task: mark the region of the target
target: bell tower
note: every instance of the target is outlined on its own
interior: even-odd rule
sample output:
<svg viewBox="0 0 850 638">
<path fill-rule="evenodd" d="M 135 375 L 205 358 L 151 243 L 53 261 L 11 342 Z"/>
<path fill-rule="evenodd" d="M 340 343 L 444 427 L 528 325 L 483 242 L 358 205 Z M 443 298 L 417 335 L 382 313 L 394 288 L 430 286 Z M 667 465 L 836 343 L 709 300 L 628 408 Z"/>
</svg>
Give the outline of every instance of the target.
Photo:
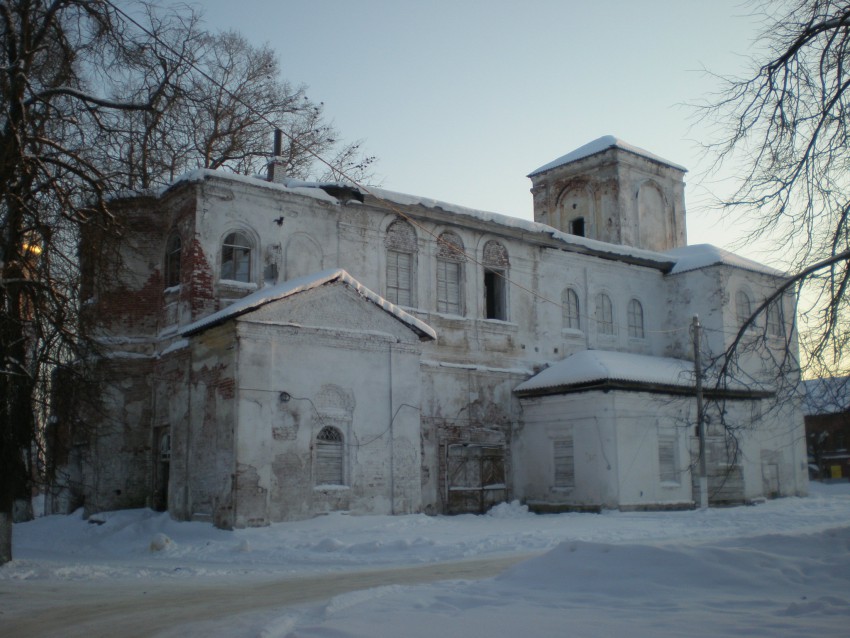
<svg viewBox="0 0 850 638">
<path fill-rule="evenodd" d="M 611 136 L 603 136 L 535 170 L 527 176 L 531 179 L 535 221 L 546 224 L 568 234 L 660 252 L 686 245 L 684 190 L 684 176 L 686 169 Z"/>
</svg>

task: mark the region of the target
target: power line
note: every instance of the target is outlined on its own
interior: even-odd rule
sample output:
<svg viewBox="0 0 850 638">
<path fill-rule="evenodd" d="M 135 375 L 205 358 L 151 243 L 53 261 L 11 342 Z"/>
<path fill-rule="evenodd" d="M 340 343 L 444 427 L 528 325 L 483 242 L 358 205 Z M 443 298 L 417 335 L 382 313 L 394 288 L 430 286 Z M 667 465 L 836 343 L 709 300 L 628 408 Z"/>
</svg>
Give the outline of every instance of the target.
<svg viewBox="0 0 850 638">
<path fill-rule="evenodd" d="M 370 196 L 383 203 L 390 210 L 425 234 L 433 238 L 435 242 L 457 253 L 478 266 L 489 270 L 509 284 L 523 291 L 545 303 L 551 304 L 563 311 L 565 307 L 563 304 L 512 279 L 503 272 L 491 269 L 487 264 L 454 245 L 442 239 L 435 233 L 418 222 L 393 202 L 377 193 L 375 189 L 361 183 L 350 175 L 343 169 L 334 166 L 328 161 L 286 131 L 279 129 L 265 114 L 256 112 L 252 105 L 244 101 L 236 94 L 205 71 L 194 60 L 185 60 L 186 63 L 208 81 L 226 93 L 237 102 L 260 119 L 286 136 L 290 143 L 315 159 Z M 108 4 L 118 13 L 165 49 L 180 59 L 183 55 L 125 11 L 108 0 Z M 651 334 L 678 332 L 678 330 L 644 331 Z M 623 328 L 623 325 L 618 323 L 617 328 Z M 592 318 L 587 316 L 588 322 Z"/>
</svg>

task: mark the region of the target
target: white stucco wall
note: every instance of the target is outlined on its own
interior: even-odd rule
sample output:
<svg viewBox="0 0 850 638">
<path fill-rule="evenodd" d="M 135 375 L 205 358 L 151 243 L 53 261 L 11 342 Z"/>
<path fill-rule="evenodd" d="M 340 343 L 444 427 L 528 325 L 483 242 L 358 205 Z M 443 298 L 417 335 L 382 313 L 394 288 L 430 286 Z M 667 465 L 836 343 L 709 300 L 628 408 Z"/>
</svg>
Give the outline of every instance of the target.
<svg viewBox="0 0 850 638">
<path fill-rule="evenodd" d="M 692 500 L 690 479 L 688 446 L 691 429 L 687 426 L 689 402 L 675 397 L 620 391 L 588 391 L 522 399 L 523 425 L 515 438 L 515 492 L 518 497 L 538 506 L 554 507 L 649 508 L 691 505 Z M 571 488 L 554 486 L 554 470 L 553 441 L 572 436 L 576 485 Z M 659 437 L 672 437 L 676 443 L 678 480 L 662 482 L 659 471 Z"/>
<path fill-rule="evenodd" d="M 238 318 L 239 365 L 237 458 L 241 480 L 237 487 L 237 526 L 298 519 L 333 510 L 380 514 L 409 513 L 421 510 L 419 402 L 419 337 L 400 322 L 341 283 L 305 292 Z M 317 435 L 326 425 L 340 430 L 343 438 L 343 483 L 331 486 L 319 485 L 315 468 Z"/>
<path fill-rule="evenodd" d="M 248 178 L 206 173 L 146 203 L 160 215 L 163 228 L 140 231 L 132 263 L 139 265 L 127 288 L 144 290 L 152 309 L 134 329 L 134 351 L 153 357 L 174 345 L 177 325 L 186 325 L 261 287 L 323 268 L 341 267 L 377 294 L 387 295 L 386 230 L 402 215 L 410 220 L 415 236 L 413 303 L 406 310 L 435 329 L 439 339 L 421 344 L 406 326 L 344 292 L 310 294 L 239 318 L 237 332 L 214 328 L 210 335 L 192 338 L 188 391 L 156 386 L 156 392 L 171 392 L 168 411 L 154 404 L 153 417 L 137 417 L 129 429 L 173 427 L 175 452 L 187 460 L 172 461 L 169 502 L 179 517 L 217 516 L 222 524 L 261 524 L 341 508 L 367 512 L 444 511 L 447 500 L 445 446 L 462 443 L 502 446 L 506 451 L 504 497 L 611 507 L 682 503 L 690 499 L 688 480 L 675 485 L 657 485 L 659 434 L 676 428 L 681 408 L 640 395 L 619 393 L 523 400 L 522 410 L 512 388 L 544 367 L 586 348 L 685 358 L 692 357 L 691 318 L 698 313 L 704 328 L 703 356 L 721 353 L 735 331 L 734 292 L 745 286 L 757 302 L 777 283 L 777 278 L 722 264 L 673 275 L 665 273 L 673 261 L 661 255 L 555 238 L 546 229 L 484 213 L 401 196 L 343 203 L 315 187 L 287 189 Z M 569 188 L 581 186 L 576 204 L 588 206 L 588 226 L 600 239 L 641 245 L 659 238 L 649 249 L 685 244 L 682 169 L 645 158 L 622 155 L 617 166 L 604 158 L 575 166 L 534 187 L 535 211 L 566 223 Z M 802 417 L 788 409 L 748 436 L 744 473 L 747 495 L 757 496 L 764 449 L 781 461 L 780 483 L 800 491 Z M 316 490 L 312 482 L 313 444 L 322 422 L 313 401 L 337 393 L 339 406 L 326 406 L 327 420 L 338 419 L 346 440 L 345 489 Z M 448 230 L 461 239 L 465 253 L 461 273 L 462 309 L 457 315 L 437 312 L 437 237 Z M 483 250 L 489 241 L 500 241 L 509 256 L 506 320 L 485 319 Z M 569 492 L 550 490 L 551 437 L 574 428 L 576 468 L 588 479 Z M 237 230 L 251 239 L 251 282 L 237 283 L 220 280 L 222 239 Z M 180 289 L 160 292 L 157 270 L 169 231 L 182 233 L 185 271 Z M 561 297 L 568 286 L 578 294 L 580 327 L 566 328 Z M 602 292 L 612 300 L 614 334 L 601 333 L 595 299 Z M 641 302 L 644 336 L 629 335 L 628 303 Z M 750 373 L 760 372 L 760 358 L 740 363 Z M 213 371 L 222 391 L 203 390 Z M 683 461 L 688 455 L 688 436 L 676 447 Z M 229 452 L 216 447 L 233 436 Z M 294 398 L 281 404 L 280 391 Z M 223 389 L 230 380 L 232 401 Z"/>
</svg>

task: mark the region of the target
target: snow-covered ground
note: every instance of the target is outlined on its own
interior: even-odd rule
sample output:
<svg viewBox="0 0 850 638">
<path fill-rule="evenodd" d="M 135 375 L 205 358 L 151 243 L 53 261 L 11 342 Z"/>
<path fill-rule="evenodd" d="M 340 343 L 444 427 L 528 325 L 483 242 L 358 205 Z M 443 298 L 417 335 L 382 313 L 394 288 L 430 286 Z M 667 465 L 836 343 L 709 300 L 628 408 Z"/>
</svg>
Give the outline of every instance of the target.
<svg viewBox="0 0 850 638">
<path fill-rule="evenodd" d="M 37 618 L 38 603 L 15 599 L 15 592 L 41 587 L 46 591 L 72 584 L 76 597 L 135 584 L 149 590 L 167 586 L 200 587 L 213 582 L 233 582 L 234 597 L 251 585 L 352 572 L 536 553 L 492 579 L 447 581 L 423 585 L 398 585 L 389 574 L 383 585 L 340 594 L 320 602 L 230 615 L 210 623 L 201 619 L 173 624 L 156 635 L 271 636 L 468 636 L 635 636 L 846 636 L 850 625 L 850 483 L 830 485 L 812 484 L 810 497 L 773 500 L 756 506 L 679 512 L 533 515 L 517 504 L 499 506 L 485 516 L 444 516 L 356 517 L 338 513 L 305 521 L 227 532 L 203 523 L 180 523 L 148 510 L 110 512 L 85 521 L 79 515 L 46 517 L 15 526 L 14 561 L 0 569 L 0 636 L 4 622 L 27 613 Z M 151 607 L 151 618 L 163 609 Z"/>
</svg>

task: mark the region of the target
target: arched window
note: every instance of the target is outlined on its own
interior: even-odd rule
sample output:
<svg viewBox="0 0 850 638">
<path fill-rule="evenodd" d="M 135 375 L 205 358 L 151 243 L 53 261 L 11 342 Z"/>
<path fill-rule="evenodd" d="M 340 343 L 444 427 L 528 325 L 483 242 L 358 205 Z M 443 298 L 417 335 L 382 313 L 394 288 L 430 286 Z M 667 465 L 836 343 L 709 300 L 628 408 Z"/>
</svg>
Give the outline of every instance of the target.
<svg viewBox="0 0 850 638">
<path fill-rule="evenodd" d="M 486 319 L 508 320 L 508 275 L 510 263 L 507 250 L 499 241 L 491 240 L 485 243 L 483 254 L 484 276 L 484 315 Z"/>
<path fill-rule="evenodd" d="M 766 322 L 768 336 L 781 337 L 784 333 L 784 320 L 782 308 L 780 301 L 778 300 L 768 305 L 766 312 L 767 314 Z"/>
<path fill-rule="evenodd" d="M 463 265 L 465 258 L 462 240 L 453 232 L 443 232 L 438 239 L 437 266 L 436 280 L 437 284 L 437 311 L 447 313 L 459 315 L 463 314 L 462 296 L 463 284 Z"/>
<path fill-rule="evenodd" d="M 180 237 L 177 233 L 173 233 L 168 239 L 166 244 L 165 265 L 165 287 L 168 288 L 179 285 L 181 280 L 181 263 L 182 243 Z"/>
<path fill-rule="evenodd" d="M 334 427 L 326 426 L 321 429 L 316 438 L 316 466 L 315 479 L 317 485 L 343 485 L 343 437 L 341 432 Z"/>
<path fill-rule="evenodd" d="M 253 242 L 244 234 L 240 232 L 232 232 L 226 236 L 222 244 L 220 279 L 241 282 L 252 282 L 252 256 Z"/>
<path fill-rule="evenodd" d="M 385 238 L 386 258 L 386 296 L 389 301 L 396 304 L 407 306 L 414 306 L 416 302 L 416 292 L 415 288 L 417 240 L 415 232 L 412 226 L 404 220 L 398 219 L 388 227 Z"/>
<path fill-rule="evenodd" d="M 643 339 L 645 335 L 644 328 L 644 321 L 642 305 L 640 303 L 637 299 L 631 299 L 628 305 L 628 331 L 629 337 Z"/>
<path fill-rule="evenodd" d="M 579 298 L 577 292 L 572 288 L 567 288 L 562 293 L 563 327 L 567 329 L 579 330 L 581 328 Z"/>
<path fill-rule="evenodd" d="M 752 310 L 752 306 L 750 296 L 743 290 L 737 290 L 735 299 L 736 307 L 736 318 L 739 325 L 742 325 L 751 318 Z"/>
<path fill-rule="evenodd" d="M 599 293 L 596 298 L 596 315 L 597 327 L 599 334 L 608 335 L 614 335 L 613 309 L 610 297 L 604 293 Z"/>
</svg>

